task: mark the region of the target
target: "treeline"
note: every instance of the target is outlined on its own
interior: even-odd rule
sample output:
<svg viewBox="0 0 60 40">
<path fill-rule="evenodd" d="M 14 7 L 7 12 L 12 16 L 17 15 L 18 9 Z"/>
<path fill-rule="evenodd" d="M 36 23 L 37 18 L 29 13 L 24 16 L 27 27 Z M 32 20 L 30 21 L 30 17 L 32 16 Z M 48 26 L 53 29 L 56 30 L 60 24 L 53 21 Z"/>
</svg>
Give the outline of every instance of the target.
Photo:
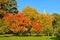
<svg viewBox="0 0 60 40">
<path fill-rule="evenodd" d="M 21 12 L 16 12 L 14 11 L 14 14 L 12 9 L 12 13 L 7 10 L 7 11 L 3 10 L 4 9 L 4 5 L 3 5 L 3 9 L 2 6 L 0 8 L 2 8 L 2 9 L 0 9 L 0 36 L 1 34 L 13 34 L 13 35 L 40 35 L 40 36 L 53 36 L 54 35 L 54 36 L 60 36 L 60 14 L 57 14 L 57 13 L 52 13 L 52 14 L 49 14 L 49 13 L 39 13 L 35 8 L 32 8 L 28 6 L 27 7 L 23 8 L 23 10 Z M 0 2 L 2 5 L 3 3 Z M 9 8 L 9 7 L 8 7 Z M 3 11 L 2 10 L 3 10 Z M 11 10 L 10 11 L 11 11 Z"/>
</svg>

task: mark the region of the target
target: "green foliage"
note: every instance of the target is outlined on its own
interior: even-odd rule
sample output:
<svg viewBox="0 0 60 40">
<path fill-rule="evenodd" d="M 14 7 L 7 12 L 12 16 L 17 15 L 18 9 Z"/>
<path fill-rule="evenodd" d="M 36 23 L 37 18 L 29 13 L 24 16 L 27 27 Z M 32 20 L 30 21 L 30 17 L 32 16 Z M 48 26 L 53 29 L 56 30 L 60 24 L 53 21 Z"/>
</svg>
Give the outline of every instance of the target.
<svg viewBox="0 0 60 40">
<path fill-rule="evenodd" d="M 0 34 L 4 34 L 9 31 L 8 29 L 9 25 L 6 21 L 5 23 L 1 18 L 0 21 Z"/>
<path fill-rule="evenodd" d="M 0 14 L 10 13 L 14 13 L 14 14 L 18 13 L 16 0 L 0 0 Z"/>
<path fill-rule="evenodd" d="M 15 14 L 18 13 L 17 7 L 17 3 L 16 0 L 9 0 L 7 7 L 8 11 L 7 9 L 7 12 Z"/>
<path fill-rule="evenodd" d="M 54 17 L 53 26 L 58 27 L 60 26 L 60 15 L 56 13 L 52 14 Z"/>
<path fill-rule="evenodd" d="M 56 36 L 60 36 L 60 30 L 59 32 L 60 28 L 60 15 L 56 13 L 52 14 L 54 17 L 54 21 L 52 22 L 53 24 L 52 23 L 53 27 L 54 33 Z"/>
<path fill-rule="evenodd" d="M 60 37 L 60 27 L 59 27 L 55 29 L 55 36 Z"/>
</svg>

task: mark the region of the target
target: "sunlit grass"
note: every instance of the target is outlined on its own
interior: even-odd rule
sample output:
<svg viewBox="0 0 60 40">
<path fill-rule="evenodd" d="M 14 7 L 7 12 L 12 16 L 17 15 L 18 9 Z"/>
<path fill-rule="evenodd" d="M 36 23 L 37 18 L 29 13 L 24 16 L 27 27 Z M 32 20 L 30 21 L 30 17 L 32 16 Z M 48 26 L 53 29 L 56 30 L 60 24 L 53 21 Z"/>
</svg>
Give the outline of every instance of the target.
<svg viewBox="0 0 60 40">
<path fill-rule="evenodd" d="M 50 36 L 44 36 L 40 37 L 34 36 L 12 36 L 8 37 L 2 36 L 1 38 L 0 36 L 0 40 L 53 40 L 51 38 L 53 37 Z"/>
</svg>

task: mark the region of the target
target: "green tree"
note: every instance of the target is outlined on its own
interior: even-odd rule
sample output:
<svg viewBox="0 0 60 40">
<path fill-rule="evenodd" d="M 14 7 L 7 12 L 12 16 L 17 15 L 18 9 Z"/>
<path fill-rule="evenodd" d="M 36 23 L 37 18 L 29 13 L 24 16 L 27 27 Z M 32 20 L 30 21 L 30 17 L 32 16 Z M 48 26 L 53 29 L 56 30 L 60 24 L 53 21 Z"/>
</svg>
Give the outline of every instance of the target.
<svg viewBox="0 0 60 40">
<path fill-rule="evenodd" d="M 53 24 L 54 34 L 59 35 L 60 33 L 59 28 L 60 30 L 60 15 L 56 13 L 51 14 L 54 16 L 54 21 L 51 23 L 53 23 L 52 26 Z"/>
<path fill-rule="evenodd" d="M 9 0 L 8 5 L 5 7 L 8 9 L 7 12 L 15 14 L 18 13 L 17 7 L 17 3 L 16 0 Z"/>
<path fill-rule="evenodd" d="M 9 13 L 13 13 L 14 14 L 18 13 L 16 0 L 0 0 L 0 14 L 4 14 L 8 12 Z"/>
</svg>

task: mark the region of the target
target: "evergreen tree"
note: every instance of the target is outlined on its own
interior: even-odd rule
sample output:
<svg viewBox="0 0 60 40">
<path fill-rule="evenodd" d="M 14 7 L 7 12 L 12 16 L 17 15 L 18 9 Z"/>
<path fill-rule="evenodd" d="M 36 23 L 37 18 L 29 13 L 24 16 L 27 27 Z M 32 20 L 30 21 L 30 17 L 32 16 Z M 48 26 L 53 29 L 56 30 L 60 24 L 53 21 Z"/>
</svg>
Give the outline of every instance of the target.
<svg viewBox="0 0 60 40">
<path fill-rule="evenodd" d="M 9 10 L 6 10 L 10 13 L 14 13 L 12 14 L 18 13 L 17 6 L 17 4 L 16 0 L 9 0 L 9 2 L 7 8 Z"/>
<path fill-rule="evenodd" d="M 8 12 L 9 13 L 13 13 L 14 14 L 18 13 L 17 7 L 17 3 L 16 0 L 1 0 L 0 3 L 0 14 L 3 14 Z"/>
</svg>

